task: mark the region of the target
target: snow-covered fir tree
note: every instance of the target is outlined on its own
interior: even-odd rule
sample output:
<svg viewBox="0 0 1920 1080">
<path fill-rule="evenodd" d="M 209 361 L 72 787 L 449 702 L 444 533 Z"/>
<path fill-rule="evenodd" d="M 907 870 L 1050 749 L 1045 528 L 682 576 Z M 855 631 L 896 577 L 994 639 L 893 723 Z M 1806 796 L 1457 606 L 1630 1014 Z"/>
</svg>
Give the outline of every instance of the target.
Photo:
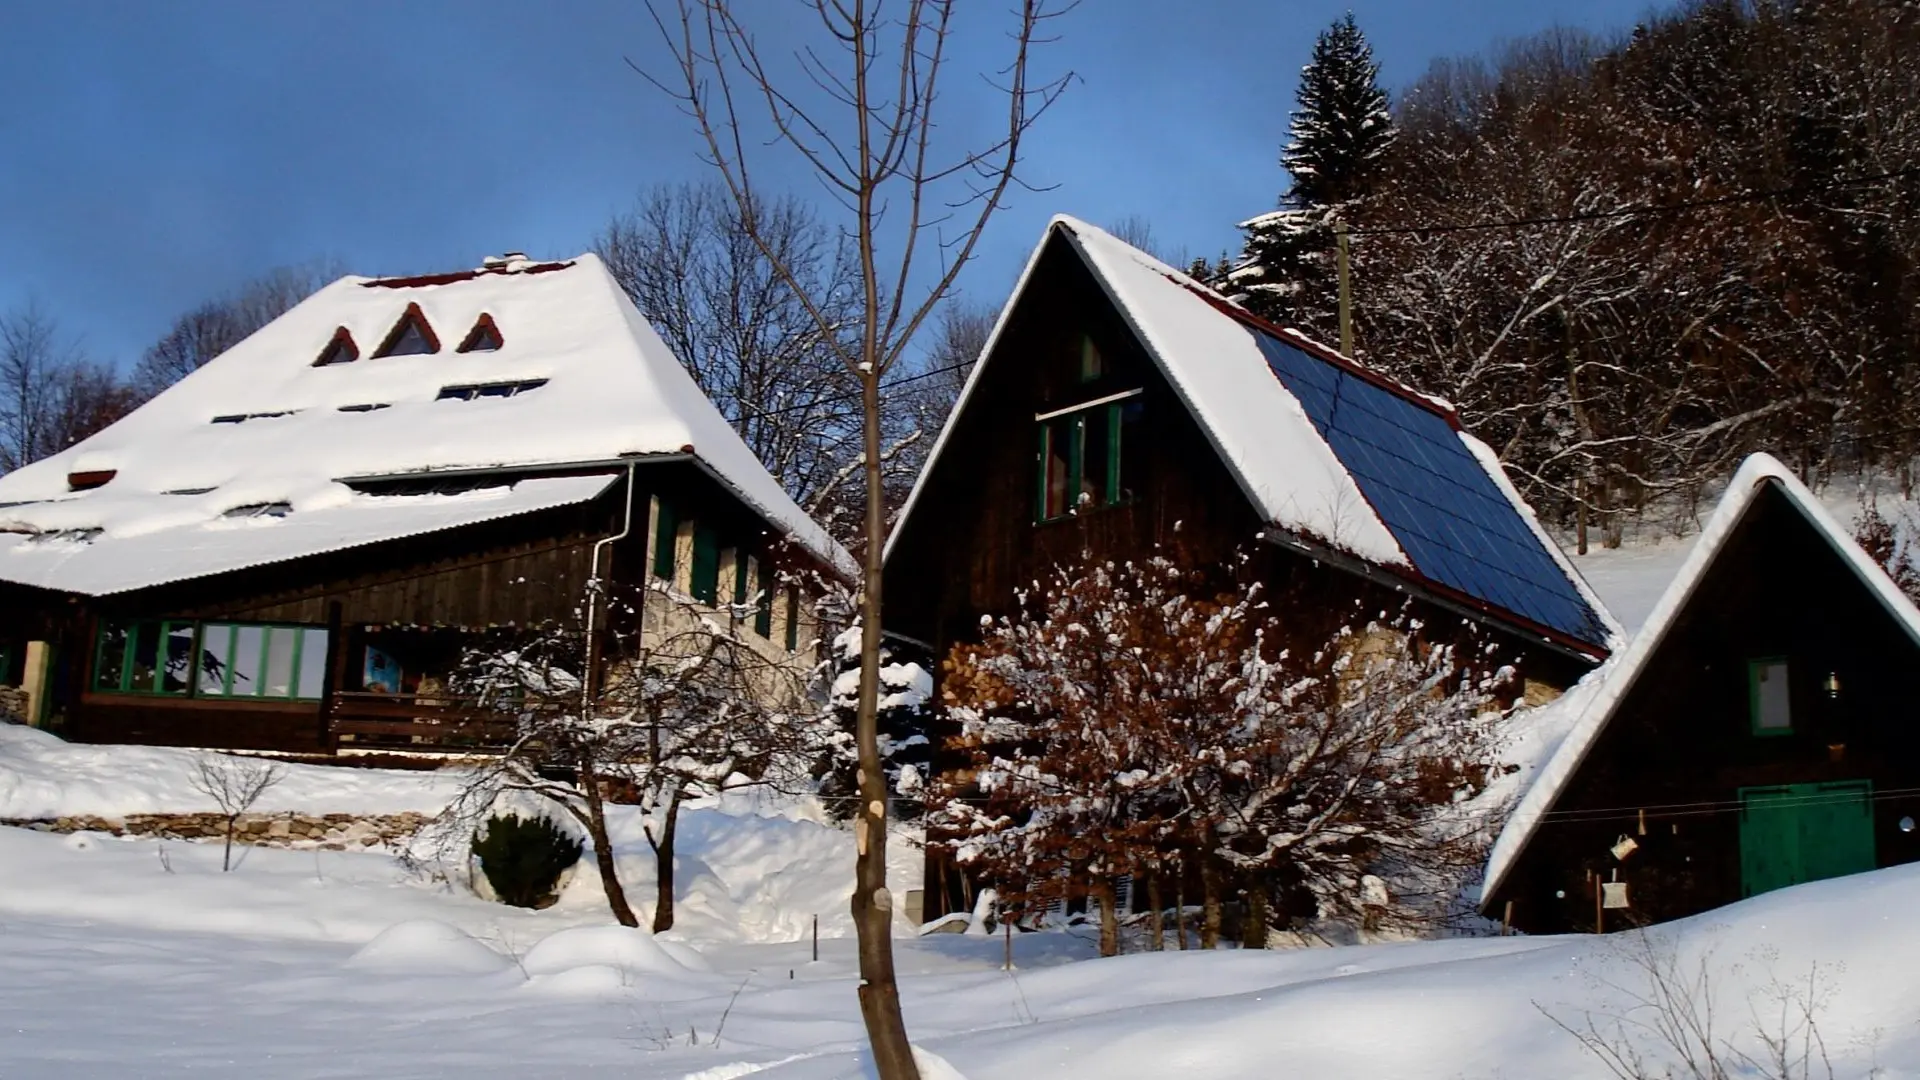
<svg viewBox="0 0 1920 1080">
<path fill-rule="evenodd" d="M 926 732 L 933 681 L 923 652 L 897 640 L 887 640 L 881 645 L 879 701 L 877 715 L 879 747 L 890 792 L 894 798 L 890 816 L 903 821 L 917 821 L 924 813 L 925 783 L 932 749 Z M 818 767 L 820 778 L 819 792 L 834 818 L 850 818 L 858 796 L 857 765 L 853 751 L 853 733 L 857 715 L 860 627 L 856 624 L 837 635 L 830 651 L 831 678 L 827 725 L 832 732 L 830 749 Z"/>
<path fill-rule="evenodd" d="M 1386 95 L 1377 82 L 1379 67 L 1351 12 L 1318 35 L 1309 64 L 1303 68 L 1282 162 L 1293 179 L 1279 209 L 1241 222 L 1246 238 L 1241 261 L 1228 276 L 1227 285 L 1250 309 L 1270 319 L 1324 334 L 1333 303 L 1331 251 L 1334 220 L 1365 196 L 1394 134 Z"/>
</svg>

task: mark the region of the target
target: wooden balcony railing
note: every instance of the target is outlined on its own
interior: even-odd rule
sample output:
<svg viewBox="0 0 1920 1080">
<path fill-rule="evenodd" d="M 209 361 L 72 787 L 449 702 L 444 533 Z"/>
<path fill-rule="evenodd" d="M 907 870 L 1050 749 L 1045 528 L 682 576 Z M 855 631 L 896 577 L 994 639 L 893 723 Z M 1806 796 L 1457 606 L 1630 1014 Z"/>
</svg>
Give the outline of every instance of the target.
<svg viewBox="0 0 1920 1080">
<path fill-rule="evenodd" d="M 330 699 L 327 715 L 329 732 L 334 745 L 454 752 L 495 752 L 511 744 L 517 733 L 516 718 L 476 698 L 436 693 L 423 695 L 358 692 L 338 692 Z"/>
</svg>

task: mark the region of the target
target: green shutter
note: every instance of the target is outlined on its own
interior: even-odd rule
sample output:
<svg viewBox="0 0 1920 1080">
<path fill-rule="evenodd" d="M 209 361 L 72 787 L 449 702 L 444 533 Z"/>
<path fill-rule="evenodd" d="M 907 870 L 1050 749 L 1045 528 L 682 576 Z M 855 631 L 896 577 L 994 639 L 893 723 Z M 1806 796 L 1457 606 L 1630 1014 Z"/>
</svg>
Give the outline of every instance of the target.
<svg viewBox="0 0 1920 1080">
<path fill-rule="evenodd" d="M 785 648 L 791 652 L 797 648 L 799 629 L 799 597 L 798 588 L 790 586 L 786 592 L 786 623 Z"/>
<path fill-rule="evenodd" d="M 1033 519 L 1036 524 L 1048 520 L 1048 472 L 1050 460 L 1050 437 L 1051 423 L 1043 422 L 1038 425 L 1038 445 L 1036 461 L 1036 499 Z"/>
<path fill-rule="evenodd" d="M 659 500 L 655 533 L 655 547 L 652 570 L 654 575 L 671 581 L 674 577 L 675 565 L 675 550 L 678 524 L 671 507 L 665 500 Z"/>
<path fill-rule="evenodd" d="M 771 631 L 773 600 L 773 592 L 777 584 L 776 577 L 770 565 L 763 561 L 759 567 L 758 593 L 754 624 L 755 632 L 764 637 L 770 637 Z"/>
<path fill-rule="evenodd" d="M 718 599 L 719 551 L 717 535 L 710 526 L 696 523 L 693 529 L 693 540 L 690 591 L 694 598 L 709 605 L 716 603 Z"/>
<path fill-rule="evenodd" d="M 1122 501 L 1121 474 L 1121 440 L 1122 402 L 1116 402 L 1108 406 L 1107 439 L 1107 474 L 1105 478 L 1105 500 L 1108 505 L 1115 505 Z"/>
</svg>

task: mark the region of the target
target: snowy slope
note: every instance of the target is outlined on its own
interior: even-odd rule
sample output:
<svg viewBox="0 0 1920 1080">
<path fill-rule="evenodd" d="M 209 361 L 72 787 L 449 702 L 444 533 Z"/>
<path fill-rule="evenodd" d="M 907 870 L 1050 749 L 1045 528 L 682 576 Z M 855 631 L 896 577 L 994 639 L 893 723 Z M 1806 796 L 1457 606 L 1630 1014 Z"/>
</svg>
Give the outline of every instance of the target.
<svg viewBox="0 0 1920 1080">
<path fill-rule="evenodd" d="M 538 467 L 690 453 L 784 533 L 843 570 L 852 567 L 847 555 L 783 492 L 633 306 L 600 261 L 589 253 L 565 264 L 398 282 L 349 277 L 334 282 L 119 422 L 64 452 L 0 478 L 0 528 L 28 534 L 51 530 L 104 529 L 92 542 L 138 567 L 96 577 L 72 550 L 81 540 L 31 543 L 17 536 L 0 553 L 0 578 L 94 593 L 163 582 L 208 569 L 181 565 L 165 552 L 222 544 L 227 510 L 261 504 L 290 503 L 286 518 L 249 523 L 263 530 L 283 529 L 307 513 L 355 504 L 343 479 L 452 470 Z M 441 345 L 434 354 L 372 356 L 410 308 L 416 304 Z M 503 342 L 497 351 L 454 351 L 484 314 L 492 319 Z M 316 359 L 341 330 L 358 343 L 359 360 L 316 367 Z M 527 387 L 510 397 L 442 397 L 449 388 L 506 383 Z M 69 491 L 69 474 L 108 473 L 114 477 L 94 490 Z M 381 501 L 401 529 L 405 496 Z M 338 542 L 331 528 L 316 526 L 308 546 Z M 355 520 L 365 526 L 378 515 L 364 504 Z M 289 541 L 281 558 L 304 549 Z"/>
</svg>

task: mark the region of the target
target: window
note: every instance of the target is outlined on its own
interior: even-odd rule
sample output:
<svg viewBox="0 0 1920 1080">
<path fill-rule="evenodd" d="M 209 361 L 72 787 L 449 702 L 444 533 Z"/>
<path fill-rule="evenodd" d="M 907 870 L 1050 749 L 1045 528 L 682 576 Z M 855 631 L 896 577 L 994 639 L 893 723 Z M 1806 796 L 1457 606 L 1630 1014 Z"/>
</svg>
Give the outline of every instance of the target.
<svg viewBox="0 0 1920 1080">
<path fill-rule="evenodd" d="M 1789 686 L 1789 665 L 1785 658 L 1764 658 L 1749 661 L 1750 716 L 1753 733 L 1759 735 L 1787 734 L 1793 730 Z"/>
<path fill-rule="evenodd" d="M 247 504 L 230 508 L 222 513 L 222 517 L 232 519 L 277 518 L 284 518 L 293 511 L 289 502 L 274 502 Z"/>
<path fill-rule="evenodd" d="M 671 505 L 661 498 L 657 503 L 652 572 L 655 576 L 671 582 L 675 575 L 675 552 L 678 524 Z"/>
<path fill-rule="evenodd" d="M 475 400 L 483 398 L 508 398 L 537 389 L 547 384 L 548 380 L 544 378 L 479 384 L 466 384 L 445 386 L 438 393 L 437 400 Z"/>
<path fill-rule="evenodd" d="M 786 591 L 785 600 L 785 647 L 790 652 L 797 649 L 799 638 L 800 609 L 799 604 L 799 590 L 793 586 L 789 586 Z"/>
<path fill-rule="evenodd" d="M 375 358 L 394 356 L 430 354 L 439 352 L 439 342 L 418 304 L 409 304 L 400 320 L 373 354 Z"/>
<path fill-rule="evenodd" d="M 498 351 L 503 345 L 503 340 L 490 314 L 483 312 L 456 351 L 460 353 Z"/>
<path fill-rule="evenodd" d="M 1127 500 L 1138 459 L 1138 430 L 1142 414 L 1141 392 L 1136 390 L 1086 405 L 1039 416 L 1037 521 L 1049 521 L 1067 516 L 1079 508 L 1117 505 Z"/>
<path fill-rule="evenodd" d="M 363 413 L 381 410 L 391 407 L 389 403 L 363 403 L 338 406 L 338 411 L 343 412 Z"/>
<path fill-rule="evenodd" d="M 764 638 L 771 638 L 773 604 L 773 594 L 777 584 L 777 577 L 772 567 L 763 560 L 759 565 L 754 626 L 755 632 Z"/>
<path fill-rule="evenodd" d="M 322 696 L 328 641 L 327 630 L 318 627 L 252 625 L 165 620 L 144 620 L 136 622 L 102 624 L 99 635 L 93 688 L 103 692 L 234 698 L 260 697 L 287 700 L 317 700 Z"/>
<path fill-rule="evenodd" d="M 1078 360 L 1078 380 L 1083 383 L 1093 382 L 1104 374 L 1104 364 L 1102 355 L 1090 335 L 1083 334 L 1080 338 L 1080 344 Z"/>
<path fill-rule="evenodd" d="M 210 422 L 216 424 L 237 424 L 252 420 L 290 416 L 297 410 L 274 411 L 242 414 L 225 414 L 214 416 Z"/>
<path fill-rule="evenodd" d="M 335 334 L 314 362 L 313 366 L 327 366 L 352 362 L 358 359 L 359 351 L 349 331 L 343 326 L 336 329 Z"/>
<path fill-rule="evenodd" d="M 716 534 L 710 526 L 696 523 L 692 530 L 692 550 L 689 591 L 696 600 L 711 605 L 718 602 L 719 568 L 719 548 Z"/>
</svg>

